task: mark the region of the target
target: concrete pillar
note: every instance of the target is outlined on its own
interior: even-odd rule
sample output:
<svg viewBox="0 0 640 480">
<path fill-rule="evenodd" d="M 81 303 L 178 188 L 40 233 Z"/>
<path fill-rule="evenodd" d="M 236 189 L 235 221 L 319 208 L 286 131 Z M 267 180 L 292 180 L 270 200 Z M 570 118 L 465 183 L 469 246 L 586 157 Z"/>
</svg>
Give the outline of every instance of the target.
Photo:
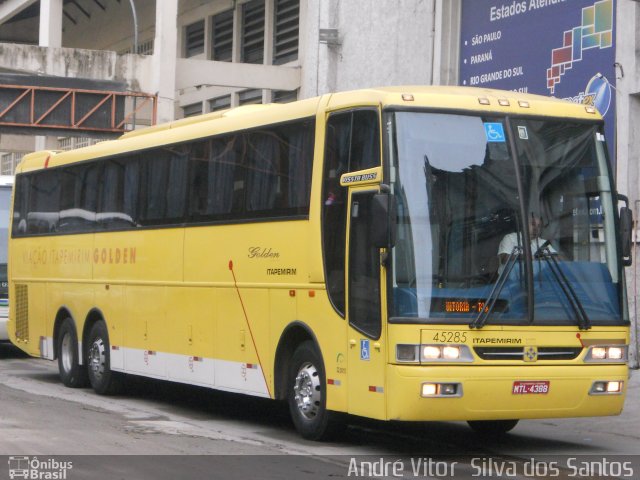
<svg viewBox="0 0 640 480">
<path fill-rule="evenodd" d="M 63 6 L 63 0 L 40 0 L 40 12 L 39 35 L 39 46 L 46 47 L 62 47 L 62 28 Z"/>
<path fill-rule="evenodd" d="M 39 35 L 39 46 L 44 47 L 49 47 L 60 48 L 62 45 L 62 28 L 63 6 L 63 0 L 40 0 Z M 34 150 L 38 151 L 46 149 L 47 140 L 47 136 L 36 136 L 34 140 Z"/>
<path fill-rule="evenodd" d="M 152 72 L 154 89 L 158 94 L 158 124 L 174 120 L 175 116 L 176 65 L 178 32 L 177 24 L 178 12 L 178 0 L 164 0 L 156 2 L 156 25 Z"/>
<path fill-rule="evenodd" d="M 265 29 L 264 52 L 264 64 L 269 65 L 273 64 L 274 44 L 275 18 L 275 4 L 274 0 L 265 0 Z"/>
<path fill-rule="evenodd" d="M 461 6 L 461 0 L 435 0 L 435 22 L 434 27 L 435 32 L 433 49 L 432 82 L 433 85 L 455 85 L 458 83 L 459 59 L 459 50 Z"/>
</svg>

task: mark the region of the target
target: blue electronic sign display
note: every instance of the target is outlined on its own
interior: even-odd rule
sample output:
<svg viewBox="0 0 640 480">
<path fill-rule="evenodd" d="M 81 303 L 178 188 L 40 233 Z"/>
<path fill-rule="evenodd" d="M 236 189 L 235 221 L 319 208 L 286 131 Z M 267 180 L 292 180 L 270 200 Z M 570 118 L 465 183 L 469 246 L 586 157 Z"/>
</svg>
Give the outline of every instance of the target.
<svg viewBox="0 0 640 480">
<path fill-rule="evenodd" d="M 614 146 L 615 102 L 615 0 L 463 0 L 461 26 L 460 85 L 503 89 L 551 96 L 596 106 L 604 117 L 610 152 Z"/>
</svg>

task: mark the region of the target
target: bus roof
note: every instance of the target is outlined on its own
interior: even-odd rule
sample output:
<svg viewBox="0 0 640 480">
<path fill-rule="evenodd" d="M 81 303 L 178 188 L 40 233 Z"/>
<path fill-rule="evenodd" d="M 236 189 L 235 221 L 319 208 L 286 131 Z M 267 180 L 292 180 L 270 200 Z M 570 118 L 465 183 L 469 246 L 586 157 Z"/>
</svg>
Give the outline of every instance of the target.
<svg viewBox="0 0 640 480">
<path fill-rule="evenodd" d="M 318 112 L 345 109 L 360 106 L 381 106 L 385 108 L 427 108 L 441 110 L 468 111 L 491 114 L 530 115 L 591 120 L 601 120 L 601 116 L 594 108 L 550 97 L 507 91 L 469 87 L 447 86 L 402 86 L 398 87 L 384 87 L 341 92 L 285 104 L 249 105 L 187 118 L 126 133 L 116 140 L 105 141 L 92 146 L 64 152 L 42 151 L 26 155 L 17 169 L 17 173 L 145 149 L 152 147 L 192 140 L 224 133 L 315 116 Z"/>
</svg>

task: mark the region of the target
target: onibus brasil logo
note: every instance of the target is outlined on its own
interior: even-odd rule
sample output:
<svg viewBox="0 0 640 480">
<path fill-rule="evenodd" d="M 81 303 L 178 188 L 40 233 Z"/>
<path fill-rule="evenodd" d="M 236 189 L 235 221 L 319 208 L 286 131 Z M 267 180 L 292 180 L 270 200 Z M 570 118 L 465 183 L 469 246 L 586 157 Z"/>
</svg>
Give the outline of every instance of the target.
<svg viewBox="0 0 640 480">
<path fill-rule="evenodd" d="M 9 472 L 10 479 L 15 479 L 50 480 L 67 480 L 67 471 L 73 468 L 72 461 L 60 461 L 53 459 L 40 460 L 36 457 L 20 456 L 10 456 L 8 460 Z"/>
</svg>

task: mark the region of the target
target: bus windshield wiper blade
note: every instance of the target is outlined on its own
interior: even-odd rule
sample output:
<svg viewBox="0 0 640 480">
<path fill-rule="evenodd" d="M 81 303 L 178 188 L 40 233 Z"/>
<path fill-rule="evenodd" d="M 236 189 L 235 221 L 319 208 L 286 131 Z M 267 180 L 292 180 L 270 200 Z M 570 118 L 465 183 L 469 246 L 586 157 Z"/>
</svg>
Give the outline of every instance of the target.
<svg viewBox="0 0 640 480">
<path fill-rule="evenodd" d="M 471 329 L 475 328 L 479 329 L 483 327 L 486 322 L 493 311 L 498 298 L 516 262 L 517 258 L 522 252 L 522 248 L 518 246 L 514 246 L 513 250 L 510 253 L 504 268 L 496 281 L 496 283 L 484 303 L 484 306 L 473 321 L 468 325 Z"/>
<path fill-rule="evenodd" d="M 569 302 L 577 317 L 580 330 L 587 330 L 591 328 L 591 322 L 578 296 L 564 273 L 560 267 L 555 257 L 548 248 L 548 242 L 546 242 L 535 253 L 535 257 L 544 259 L 550 270 L 565 296 Z"/>
</svg>

